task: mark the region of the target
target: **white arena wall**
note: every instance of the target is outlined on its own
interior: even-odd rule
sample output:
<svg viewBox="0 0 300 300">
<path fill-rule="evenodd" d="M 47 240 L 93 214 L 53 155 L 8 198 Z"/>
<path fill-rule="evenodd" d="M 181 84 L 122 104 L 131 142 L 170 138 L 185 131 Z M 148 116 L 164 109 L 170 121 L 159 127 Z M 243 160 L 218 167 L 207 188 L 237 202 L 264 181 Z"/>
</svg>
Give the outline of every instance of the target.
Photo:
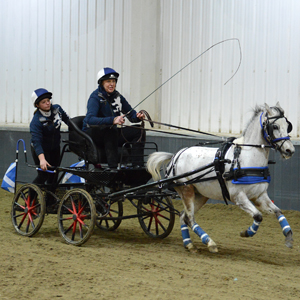
<svg viewBox="0 0 300 300">
<path fill-rule="evenodd" d="M 29 159 L 32 163 L 29 147 L 29 125 L 34 109 L 30 97 L 34 89 L 43 87 L 53 92 L 53 101 L 62 105 L 71 117 L 85 114 L 87 99 L 96 86 L 96 75 L 99 69 L 106 66 L 114 67 L 120 74 L 117 88 L 134 106 L 149 96 L 137 109 L 147 109 L 153 120 L 221 135 L 239 135 L 250 117 L 252 108 L 257 104 L 267 103 L 272 106 L 279 101 L 293 125 L 292 138 L 296 148 L 295 156 L 287 161 L 280 160 L 278 153 L 271 151 L 270 159 L 276 160 L 276 165 L 270 165 L 272 180 L 269 189 L 270 195 L 277 205 L 284 209 L 300 209 L 299 199 L 300 189 L 298 182 L 300 171 L 299 155 L 300 71 L 299 65 L 300 35 L 300 0 L 97 0 L 0 0 L 0 153 L 0 173 L 4 174 L 5 170 L 15 158 L 16 141 L 22 137 L 26 142 Z M 154 132 L 148 135 L 148 140 L 157 142 L 159 150 L 174 152 L 185 146 L 195 145 L 199 140 L 198 136 L 188 139 L 161 135 Z M 31 182 L 35 174 L 22 165 L 20 173 L 24 182 Z M 212 45 L 231 38 L 238 39 L 241 47 L 242 59 L 239 70 L 231 80 L 240 63 L 240 51 L 237 39 L 222 43 L 205 52 Z M 63 163 L 69 165 L 77 158 L 73 156 Z M 65 132 L 62 138 L 68 138 Z"/>
<path fill-rule="evenodd" d="M 148 110 L 154 120 L 203 131 L 227 135 L 241 133 L 251 114 L 250 110 L 257 104 L 267 103 L 273 106 L 278 100 L 295 128 L 291 134 L 294 139 L 299 138 L 299 90 L 300 74 L 299 61 L 300 39 L 300 1 L 295 0 L 99 0 L 0 0 L 0 35 L 1 39 L 0 56 L 1 63 L 0 74 L 0 126 L 5 127 L 28 127 L 34 109 L 29 96 L 35 88 L 43 87 L 53 92 L 53 101 L 62 105 L 71 117 L 85 113 L 88 96 L 97 87 L 96 74 L 102 67 L 111 66 L 121 73 L 117 89 L 135 106 L 162 84 L 164 85 L 137 107 Z M 239 39 L 242 53 L 242 64 L 235 76 L 225 85 L 223 84 L 235 73 L 240 61 L 240 49 L 236 40 L 217 45 L 190 64 L 170 80 L 173 75 L 214 44 L 230 38 Z"/>
</svg>

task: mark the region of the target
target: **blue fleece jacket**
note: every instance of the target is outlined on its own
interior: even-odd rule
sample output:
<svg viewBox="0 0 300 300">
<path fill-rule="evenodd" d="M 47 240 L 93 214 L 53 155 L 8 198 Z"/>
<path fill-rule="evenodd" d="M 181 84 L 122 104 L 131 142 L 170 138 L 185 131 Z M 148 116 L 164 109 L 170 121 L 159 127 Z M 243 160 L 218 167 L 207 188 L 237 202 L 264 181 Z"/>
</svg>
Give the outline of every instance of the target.
<svg viewBox="0 0 300 300">
<path fill-rule="evenodd" d="M 40 110 L 36 110 L 30 124 L 31 142 L 37 155 L 43 154 L 45 149 L 45 151 L 51 151 L 60 147 L 60 129 L 62 121 L 68 125 L 69 117 L 66 113 L 61 107 L 61 106 L 57 104 L 51 106 L 51 115 L 48 117 L 46 117 L 41 114 Z"/>
<path fill-rule="evenodd" d="M 127 101 L 119 92 L 115 91 L 111 94 L 107 94 L 103 87 L 99 85 L 98 89 L 95 90 L 90 96 L 87 105 L 87 113 L 85 118 L 83 121 L 83 126 L 82 130 L 85 131 L 89 128 L 90 125 L 112 125 L 115 117 L 125 114 L 131 110 L 132 108 Z M 136 117 L 137 112 L 133 109 L 127 116 L 130 122 L 135 123 L 142 121 Z"/>
</svg>

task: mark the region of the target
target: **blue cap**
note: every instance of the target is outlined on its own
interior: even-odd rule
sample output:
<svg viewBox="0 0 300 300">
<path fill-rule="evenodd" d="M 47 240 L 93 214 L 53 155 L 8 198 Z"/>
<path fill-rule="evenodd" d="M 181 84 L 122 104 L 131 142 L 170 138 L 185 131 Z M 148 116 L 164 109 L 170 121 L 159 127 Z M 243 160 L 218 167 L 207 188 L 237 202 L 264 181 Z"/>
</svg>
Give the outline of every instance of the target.
<svg viewBox="0 0 300 300">
<path fill-rule="evenodd" d="M 40 89 L 36 89 L 32 94 L 31 97 L 34 107 L 42 100 L 46 98 L 52 99 L 52 93 L 47 90 L 43 88 L 38 88 Z"/>
</svg>

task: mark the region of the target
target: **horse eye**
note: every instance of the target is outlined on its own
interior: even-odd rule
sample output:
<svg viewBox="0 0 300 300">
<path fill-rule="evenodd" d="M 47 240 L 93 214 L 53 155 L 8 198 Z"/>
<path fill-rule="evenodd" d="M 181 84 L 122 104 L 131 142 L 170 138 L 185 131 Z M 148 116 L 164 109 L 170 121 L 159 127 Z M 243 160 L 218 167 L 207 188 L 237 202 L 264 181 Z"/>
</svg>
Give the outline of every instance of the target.
<svg viewBox="0 0 300 300">
<path fill-rule="evenodd" d="M 274 123 L 273 128 L 274 130 L 278 130 L 279 128 L 279 126 L 275 124 Z"/>
</svg>

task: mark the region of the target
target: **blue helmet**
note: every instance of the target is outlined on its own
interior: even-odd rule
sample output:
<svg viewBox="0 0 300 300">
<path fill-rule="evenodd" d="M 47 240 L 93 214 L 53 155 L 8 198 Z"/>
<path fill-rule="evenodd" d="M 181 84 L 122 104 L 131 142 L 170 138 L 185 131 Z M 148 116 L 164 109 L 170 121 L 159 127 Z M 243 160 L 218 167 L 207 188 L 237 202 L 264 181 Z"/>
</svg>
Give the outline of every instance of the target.
<svg viewBox="0 0 300 300">
<path fill-rule="evenodd" d="M 31 97 L 34 107 L 42 100 L 46 98 L 52 99 L 52 93 L 47 90 L 43 88 L 38 88 L 40 89 L 36 89 L 32 94 Z"/>
<path fill-rule="evenodd" d="M 115 79 L 116 81 L 117 82 L 119 75 L 114 69 L 107 67 L 105 67 L 98 72 L 97 76 L 97 80 L 98 84 L 102 84 L 100 83 L 104 80 L 111 79 Z"/>
</svg>

